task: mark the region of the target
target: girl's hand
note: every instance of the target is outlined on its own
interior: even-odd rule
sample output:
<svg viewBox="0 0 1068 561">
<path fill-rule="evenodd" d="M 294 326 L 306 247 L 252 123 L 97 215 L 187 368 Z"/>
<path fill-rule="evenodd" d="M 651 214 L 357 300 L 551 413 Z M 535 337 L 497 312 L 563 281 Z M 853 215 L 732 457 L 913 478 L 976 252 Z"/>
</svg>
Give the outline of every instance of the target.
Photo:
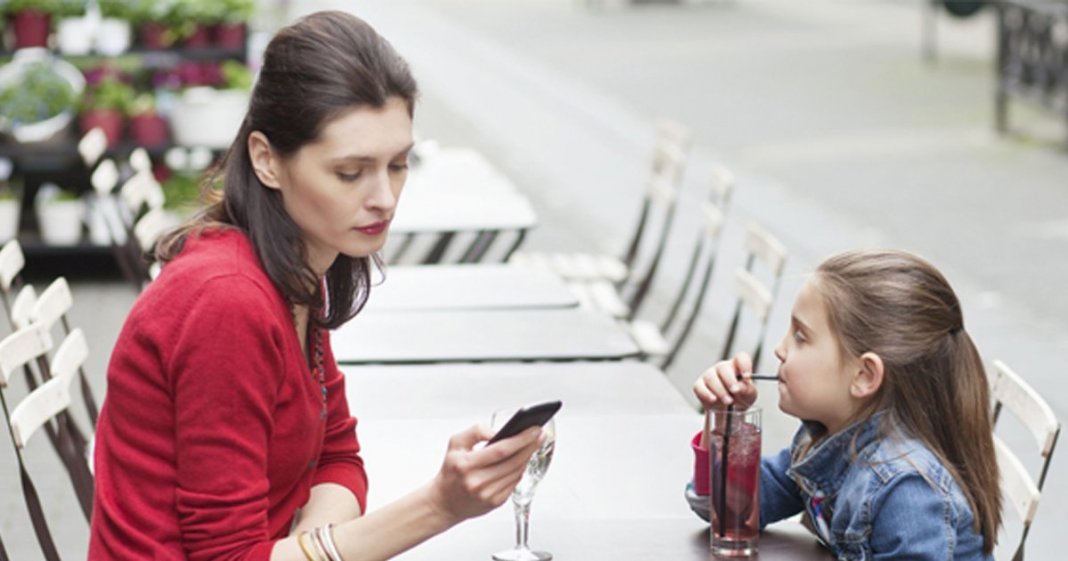
<svg viewBox="0 0 1068 561">
<path fill-rule="evenodd" d="M 747 353 L 739 353 L 731 361 L 721 361 L 703 373 L 694 384 L 693 391 L 698 400 L 703 404 L 706 409 L 724 409 L 728 406 L 733 405 L 740 409 L 746 409 L 755 402 L 757 395 L 757 390 L 751 379 L 752 369 L 752 361 Z"/>
<path fill-rule="evenodd" d="M 540 445 L 541 427 L 533 427 L 517 435 L 476 450 L 475 445 L 490 438 L 493 434 L 487 426 L 476 425 L 452 437 L 441 469 L 431 484 L 433 506 L 443 513 L 454 523 L 484 514 L 502 505 L 509 497 L 524 473 L 528 460 Z"/>
</svg>

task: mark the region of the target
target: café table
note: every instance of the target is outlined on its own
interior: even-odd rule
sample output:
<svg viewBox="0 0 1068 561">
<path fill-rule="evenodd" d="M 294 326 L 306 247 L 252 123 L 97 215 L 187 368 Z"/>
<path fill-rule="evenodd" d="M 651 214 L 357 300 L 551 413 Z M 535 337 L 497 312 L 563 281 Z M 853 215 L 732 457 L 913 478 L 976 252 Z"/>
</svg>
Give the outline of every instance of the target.
<svg viewBox="0 0 1068 561">
<path fill-rule="evenodd" d="M 336 360 L 343 364 L 378 363 L 417 363 L 469 361 L 578 360 L 617 360 L 639 356 L 640 349 L 625 329 L 613 318 L 601 312 L 576 308 L 403 311 L 369 311 L 358 315 L 331 334 L 332 347 Z"/>
<path fill-rule="evenodd" d="M 502 264 L 475 264 L 443 265 L 399 265 L 386 267 L 383 278 L 377 279 L 364 311 L 400 311 L 517 308 L 563 308 L 578 306 L 578 301 L 562 279 L 549 271 L 518 267 Z"/>
<path fill-rule="evenodd" d="M 617 561 L 710 559 L 708 525 L 690 511 L 682 493 L 693 466 L 688 440 L 702 426 L 702 417 L 686 402 L 657 368 L 639 362 L 464 364 L 344 367 L 348 404 L 359 420 L 358 432 L 370 483 L 369 510 L 387 504 L 432 478 L 440 466 L 449 436 L 473 424 L 487 421 L 493 410 L 557 398 L 564 403 L 555 420 L 557 437 L 554 459 L 531 504 L 530 546 L 552 552 L 556 560 L 610 560 Z M 397 557 L 404 560 L 486 560 L 493 553 L 513 546 L 515 527 L 510 503 L 489 514 L 463 523 Z M 806 561 L 830 558 L 795 521 L 776 524 L 763 533 L 759 545 L 761 559 Z"/>
</svg>

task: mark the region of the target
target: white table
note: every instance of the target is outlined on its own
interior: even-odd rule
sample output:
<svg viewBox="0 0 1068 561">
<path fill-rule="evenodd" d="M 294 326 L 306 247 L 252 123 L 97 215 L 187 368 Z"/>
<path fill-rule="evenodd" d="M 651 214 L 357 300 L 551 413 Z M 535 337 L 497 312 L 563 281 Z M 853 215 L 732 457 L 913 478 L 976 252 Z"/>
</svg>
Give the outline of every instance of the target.
<svg viewBox="0 0 1068 561">
<path fill-rule="evenodd" d="M 616 360 L 638 356 L 640 350 L 627 331 L 614 319 L 600 312 L 577 308 L 547 308 L 543 309 L 420 311 L 395 312 L 375 311 L 360 314 L 331 334 L 334 357 L 342 364 L 377 363 L 417 363 L 463 361 L 581 360 Z"/>
<path fill-rule="evenodd" d="M 391 266 L 386 269 L 381 283 L 373 286 L 364 312 L 517 308 L 561 308 L 578 306 L 578 301 L 562 279 L 548 271 L 497 264 L 465 264 L 455 265 Z"/>
<path fill-rule="evenodd" d="M 693 467 L 689 439 L 702 425 L 702 417 L 688 406 L 658 370 L 641 363 L 600 363 L 578 364 L 538 363 L 521 365 L 446 365 L 345 367 L 347 394 L 352 410 L 359 420 L 358 430 L 370 482 L 369 509 L 374 509 L 399 497 L 433 477 L 441 463 L 448 437 L 477 422 L 486 422 L 495 408 L 558 398 L 565 404 L 556 418 L 557 444 L 554 460 L 532 503 L 531 545 L 552 552 L 557 559 L 629 561 L 675 559 L 709 560 L 707 524 L 690 512 L 682 493 Z M 492 552 L 511 547 L 515 523 L 509 504 L 484 516 L 464 523 L 398 557 L 407 560 L 487 560 Z M 774 526 L 760 538 L 761 559 L 806 561 L 829 559 L 825 552 L 793 522 Z"/>
</svg>

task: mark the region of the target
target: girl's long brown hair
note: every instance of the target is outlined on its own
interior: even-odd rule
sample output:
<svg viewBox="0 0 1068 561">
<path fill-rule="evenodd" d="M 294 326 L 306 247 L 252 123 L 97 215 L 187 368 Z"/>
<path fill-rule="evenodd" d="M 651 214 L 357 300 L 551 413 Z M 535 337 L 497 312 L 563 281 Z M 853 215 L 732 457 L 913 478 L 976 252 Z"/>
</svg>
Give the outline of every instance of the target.
<svg viewBox="0 0 1068 561">
<path fill-rule="evenodd" d="M 925 443 L 937 455 L 963 491 L 973 511 L 975 530 L 984 536 L 984 552 L 989 554 L 995 545 L 1001 520 L 999 477 L 993 441 L 988 386 L 981 358 L 964 326 L 960 304 L 948 282 L 929 262 L 908 253 L 897 251 L 855 251 L 835 255 L 823 262 L 816 272 L 815 285 L 825 301 L 831 326 L 844 352 L 854 357 L 873 351 L 884 363 L 884 379 L 868 413 L 886 410 L 884 433 L 900 429 Z"/>
<path fill-rule="evenodd" d="M 254 173 L 247 147 L 249 135 L 258 130 L 267 137 L 273 150 L 285 159 L 317 139 L 328 122 L 356 107 L 382 108 L 393 96 L 404 100 L 411 115 L 418 90 L 407 64 L 385 39 L 360 18 L 337 10 L 310 14 L 278 32 L 267 47 L 259 77 L 251 95 L 249 109 L 235 139 L 219 165 L 203 180 L 206 191 L 222 178 L 222 197 L 189 223 L 163 239 L 157 246 L 157 258 L 164 262 L 177 258 L 187 238 L 209 228 L 235 228 L 247 234 L 269 277 L 291 305 L 308 306 L 310 318 L 322 327 L 334 329 L 353 317 L 366 302 L 373 258 L 339 255 L 325 275 L 329 302 L 323 315 L 324 300 L 322 284 L 308 264 L 301 231 L 285 211 L 279 190 L 266 188 Z"/>
</svg>

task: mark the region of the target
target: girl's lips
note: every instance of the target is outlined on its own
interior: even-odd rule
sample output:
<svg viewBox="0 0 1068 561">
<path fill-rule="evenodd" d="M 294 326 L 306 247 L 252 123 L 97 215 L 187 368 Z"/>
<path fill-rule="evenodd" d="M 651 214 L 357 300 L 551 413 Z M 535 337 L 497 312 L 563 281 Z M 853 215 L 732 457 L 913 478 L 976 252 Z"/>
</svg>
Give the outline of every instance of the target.
<svg viewBox="0 0 1068 561">
<path fill-rule="evenodd" d="M 387 221 L 381 221 L 362 227 L 354 228 L 358 231 L 366 235 L 377 235 L 383 232 L 388 226 L 389 222 Z"/>
</svg>

